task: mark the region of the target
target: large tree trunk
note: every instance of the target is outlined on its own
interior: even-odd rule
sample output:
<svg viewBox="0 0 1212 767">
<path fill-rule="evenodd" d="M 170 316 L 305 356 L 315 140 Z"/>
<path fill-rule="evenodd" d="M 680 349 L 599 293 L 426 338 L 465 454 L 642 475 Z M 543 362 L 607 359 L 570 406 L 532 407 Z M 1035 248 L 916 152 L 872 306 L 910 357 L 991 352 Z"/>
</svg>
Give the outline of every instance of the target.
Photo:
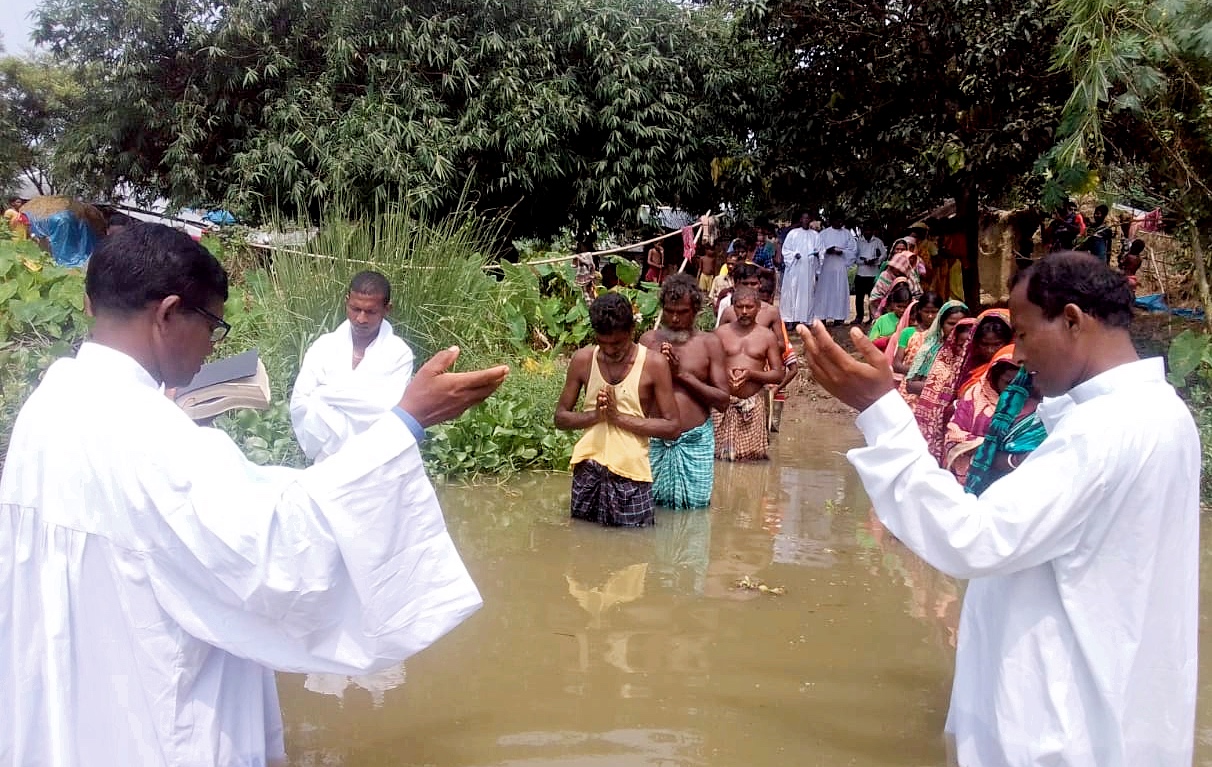
<svg viewBox="0 0 1212 767">
<path fill-rule="evenodd" d="M 1191 226 L 1191 236 L 1197 285 L 1204 312 L 1205 327 L 1212 333 L 1212 291 L 1210 291 L 1207 273 L 1207 264 L 1204 255 L 1199 228 L 1193 220 Z"/>
<path fill-rule="evenodd" d="M 973 312 L 977 311 L 981 301 L 981 286 L 979 268 L 980 242 L 980 210 L 978 190 L 974 182 L 968 182 L 957 196 L 957 213 L 960 218 L 963 229 L 967 253 L 966 266 L 963 270 L 963 278 L 965 301 Z"/>
</svg>

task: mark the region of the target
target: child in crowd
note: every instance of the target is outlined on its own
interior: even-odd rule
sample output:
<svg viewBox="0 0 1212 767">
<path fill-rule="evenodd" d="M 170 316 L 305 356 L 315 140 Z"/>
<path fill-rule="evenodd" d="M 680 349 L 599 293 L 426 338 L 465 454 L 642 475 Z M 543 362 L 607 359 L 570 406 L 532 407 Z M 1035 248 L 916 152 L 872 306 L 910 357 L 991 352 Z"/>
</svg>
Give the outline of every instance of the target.
<svg viewBox="0 0 1212 767">
<path fill-rule="evenodd" d="M 885 350 L 890 342 L 894 343 L 901 321 L 907 310 L 912 298 L 908 282 L 901 278 L 888 294 L 884 303 L 885 311 L 873 324 L 869 332 L 869 337 L 879 349 Z"/>
</svg>

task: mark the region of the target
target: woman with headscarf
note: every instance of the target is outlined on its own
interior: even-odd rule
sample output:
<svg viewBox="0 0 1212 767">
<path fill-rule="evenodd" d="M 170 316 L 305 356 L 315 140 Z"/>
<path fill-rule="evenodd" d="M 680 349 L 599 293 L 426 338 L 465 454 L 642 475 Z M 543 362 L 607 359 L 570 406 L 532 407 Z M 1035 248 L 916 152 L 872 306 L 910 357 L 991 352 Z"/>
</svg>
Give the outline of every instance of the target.
<svg viewBox="0 0 1212 767">
<path fill-rule="evenodd" d="M 911 249 L 907 240 L 900 239 L 893 243 L 892 253 L 886 266 L 877 278 L 869 300 L 869 307 L 872 317 L 878 317 L 883 311 L 883 304 L 893 285 L 901 278 L 907 280 L 914 299 L 922 294 L 921 279 L 924 269 L 916 255 Z"/>
<path fill-rule="evenodd" d="M 990 362 L 974 371 L 969 380 L 976 379 L 972 385 L 962 386 L 953 414 L 946 428 L 944 449 L 945 453 L 944 467 L 950 470 L 961 484 L 966 483 L 974 453 L 982 443 L 988 431 L 998 405 L 1000 395 L 1017 375 L 1019 366 L 1014 362 L 1014 347 L 1012 343 L 998 351 Z"/>
<path fill-rule="evenodd" d="M 961 386 L 974 369 L 989 362 L 1000 349 L 1011 341 L 1012 335 L 1009 313 L 1006 309 L 990 309 L 980 315 L 971 326 L 971 334 L 956 332 L 968 325 L 966 320 L 959 325 L 940 351 L 920 396 L 914 407 L 914 413 L 932 454 L 943 466 L 946 427 L 952 415 Z"/>
<path fill-rule="evenodd" d="M 978 496 L 994 482 L 1017 468 L 1025 458 L 1041 444 L 1048 434 L 1036 411 L 1040 398 L 1028 369 L 1024 364 L 1019 369 L 1014 379 L 1002 391 L 984 439 L 973 455 L 965 484 L 965 491 Z"/>
<path fill-rule="evenodd" d="M 898 329 L 896 346 L 889 345 L 886 351 L 886 357 L 893 368 L 897 382 L 903 380 L 918 351 L 921 347 L 922 341 L 933 325 L 944 305 L 942 298 L 933 292 L 926 292 L 908 308 L 903 319 L 908 319 Z"/>
<path fill-rule="evenodd" d="M 907 348 L 905 357 L 909 362 L 900 390 L 902 396 L 912 409 L 915 405 L 918 397 L 924 389 L 929 375 L 944 344 L 959 322 L 967 317 L 967 306 L 961 302 L 951 301 L 943 305 L 929 329 L 923 334 L 916 335 L 917 345 L 911 356 Z"/>
</svg>

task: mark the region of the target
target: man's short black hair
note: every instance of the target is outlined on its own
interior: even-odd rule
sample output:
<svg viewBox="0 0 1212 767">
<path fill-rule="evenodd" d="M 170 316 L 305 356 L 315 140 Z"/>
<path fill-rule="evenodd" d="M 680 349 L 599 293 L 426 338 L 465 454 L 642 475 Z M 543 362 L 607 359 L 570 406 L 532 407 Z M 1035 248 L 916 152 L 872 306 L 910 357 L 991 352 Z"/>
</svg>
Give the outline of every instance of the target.
<svg viewBox="0 0 1212 767">
<path fill-rule="evenodd" d="M 755 264 L 745 262 L 739 264 L 732 270 L 731 274 L 734 284 L 738 284 L 742 281 L 760 277 L 760 268 Z"/>
<path fill-rule="evenodd" d="M 746 299 L 752 299 L 760 305 L 761 301 L 759 296 L 757 290 L 749 286 L 739 285 L 735 289 L 732 295 L 732 302 L 733 306 Z"/>
<path fill-rule="evenodd" d="M 1125 276 L 1113 270 L 1100 259 L 1088 253 L 1069 251 L 1062 251 L 1045 256 L 1026 269 L 1016 273 L 1011 282 L 1012 290 L 1025 280 L 1027 297 L 1030 302 L 1040 307 L 1045 317 L 1051 319 L 1058 317 L 1070 303 L 1109 327 L 1127 328 L 1131 325 L 1134 293 Z"/>
<path fill-rule="evenodd" d="M 689 299 L 691 304 L 692 310 L 696 313 L 702 308 L 704 297 L 694 278 L 684 273 L 676 273 L 665 279 L 660 290 L 659 299 L 662 307 L 669 303 Z"/>
<path fill-rule="evenodd" d="M 607 292 L 594 300 L 589 309 L 591 325 L 597 334 L 607 334 L 622 331 L 630 331 L 634 329 L 635 321 L 632 307 L 627 298 L 617 292 Z"/>
<path fill-rule="evenodd" d="M 384 305 L 390 304 L 391 298 L 391 288 L 390 283 L 384 275 L 376 271 L 366 270 L 358 273 L 352 278 L 349 288 L 349 293 L 355 293 L 375 297 L 382 297 Z"/>
<path fill-rule="evenodd" d="M 149 304 L 173 295 L 179 296 L 187 307 L 204 309 L 213 302 L 228 300 L 228 281 L 226 272 L 213 255 L 183 232 L 161 224 L 139 222 L 122 228 L 111 236 L 104 238 L 88 262 L 85 281 L 85 289 L 93 312 L 127 314 L 141 311 Z"/>
</svg>

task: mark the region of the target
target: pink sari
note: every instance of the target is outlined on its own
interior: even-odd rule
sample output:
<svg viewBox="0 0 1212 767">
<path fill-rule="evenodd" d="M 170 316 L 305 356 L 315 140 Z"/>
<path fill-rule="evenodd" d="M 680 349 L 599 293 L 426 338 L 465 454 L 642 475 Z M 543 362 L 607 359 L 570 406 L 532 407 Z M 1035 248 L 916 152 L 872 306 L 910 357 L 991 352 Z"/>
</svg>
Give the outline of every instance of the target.
<svg viewBox="0 0 1212 767">
<path fill-rule="evenodd" d="M 944 449 L 944 468 L 951 470 L 961 485 L 966 483 L 973 456 L 982 443 L 988 431 L 997 408 L 999 393 L 994 389 L 993 382 L 1001 364 L 1014 365 L 1014 346 L 1012 344 L 1002 348 L 986 366 L 982 366 L 983 373 L 976 384 L 966 388 L 961 395 L 946 429 Z"/>
<path fill-rule="evenodd" d="M 956 392 L 961 381 L 965 360 L 972 342 L 972 333 L 968 334 L 963 343 L 957 341 L 957 332 L 964 327 L 970 329 L 977 324 L 976 318 L 965 318 L 952 329 L 937 356 L 926 379 L 925 387 L 913 406 L 915 418 L 933 456 L 943 465 L 946 428 L 952 414 Z"/>
</svg>

